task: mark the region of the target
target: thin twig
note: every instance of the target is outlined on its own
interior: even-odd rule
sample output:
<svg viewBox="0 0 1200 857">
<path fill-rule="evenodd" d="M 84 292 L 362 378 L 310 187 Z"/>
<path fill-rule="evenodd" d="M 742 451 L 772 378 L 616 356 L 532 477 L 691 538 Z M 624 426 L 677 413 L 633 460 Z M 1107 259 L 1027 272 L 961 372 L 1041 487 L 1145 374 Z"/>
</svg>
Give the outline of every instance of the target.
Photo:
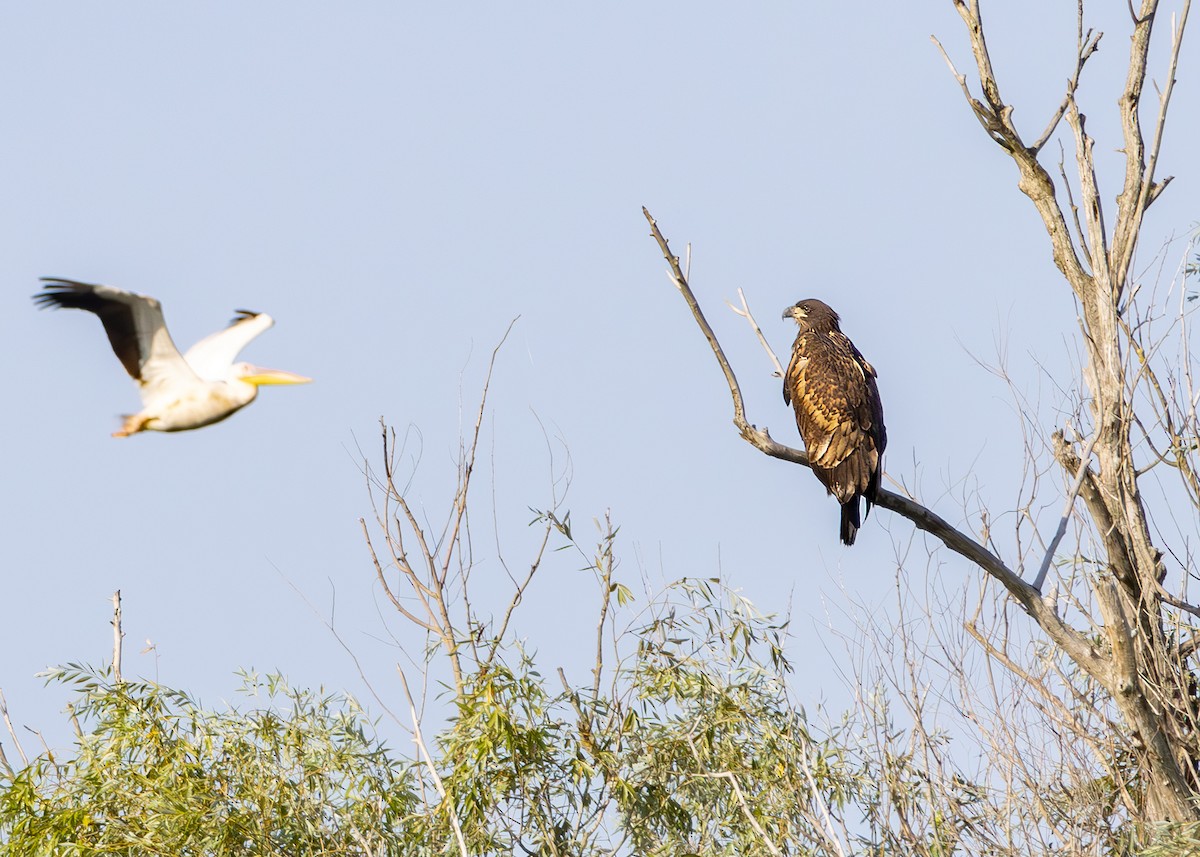
<svg viewBox="0 0 1200 857">
<path fill-rule="evenodd" d="M 0 714 L 20 756 L 24 767 L 28 766 L 29 762 L 13 726 L 10 718 L 5 697 L 2 690 L 0 690 Z"/>
<path fill-rule="evenodd" d="M 740 286 L 737 290 L 741 305 L 740 309 L 727 302 L 727 304 L 734 313 L 745 318 L 750 325 L 775 368 L 775 377 L 783 378 L 784 372 L 783 368 L 778 358 L 766 339 L 764 334 L 751 313 L 743 290 Z"/>
<path fill-rule="evenodd" d="M 305 604 L 313 614 L 326 628 L 341 647 L 351 659 L 361 680 L 382 711 L 386 713 L 399 727 L 405 728 L 403 722 L 389 707 L 384 699 L 380 696 L 367 676 L 357 656 L 337 630 L 334 623 L 334 612 L 331 606 L 329 618 L 320 612 L 307 596 L 291 579 L 287 577 L 279 567 L 272 563 L 272 567 L 280 577 Z"/>
<path fill-rule="evenodd" d="M 519 318 L 518 316 L 511 320 L 507 328 L 492 352 L 484 382 L 472 435 L 471 445 L 462 466 L 461 486 L 455 501 L 456 512 L 449 543 L 452 547 L 445 552 L 441 581 L 446 581 L 454 546 L 459 544 L 459 535 L 467 508 L 467 495 L 474 466 L 480 433 L 485 414 L 489 388 L 498 355 Z"/>
<path fill-rule="evenodd" d="M 599 689 L 603 672 L 603 654 L 604 630 L 613 594 L 612 580 L 613 566 L 613 541 L 615 537 L 610 514 L 606 512 L 605 527 L 598 555 L 593 564 L 600 578 L 601 590 L 601 599 L 600 616 L 597 624 L 596 639 L 596 656 L 593 672 L 592 700 L 599 698 Z"/>
<path fill-rule="evenodd" d="M 813 799 L 818 805 L 821 815 L 823 825 L 825 829 L 821 831 L 826 840 L 831 842 L 840 857 L 845 857 L 846 852 L 840 839 L 836 834 L 828 802 L 819 790 L 818 785 L 813 775 L 811 762 L 808 755 L 808 750 L 811 742 L 806 733 L 800 733 L 804 735 L 803 742 L 805 746 L 801 748 L 801 767 Z"/>
<path fill-rule="evenodd" d="M 771 841 L 766 832 L 750 810 L 736 777 L 732 772 L 725 771 L 723 772 L 699 772 L 697 776 L 709 779 L 723 779 L 729 783 L 744 816 L 761 839 L 765 847 L 776 857 L 781 857 L 782 851 Z"/>
<path fill-rule="evenodd" d="M 1100 430 L 1097 426 L 1080 458 L 1080 463 L 1064 505 L 1064 509 L 1055 533 L 1046 551 L 1032 586 L 1040 592 L 1059 544 L 1064 536 L 1073 511 L 1074 504 L 1079 494 L 1089 466 L 1091 456 L 1100 435 Z"/>
<path fill-rule="evenodd" d="M 1071 213 L 1073 223 L 1078 242 L 1088 268 L 1094 271 L 1095 266 L 1092 259 L 1085 232 L 1080 219 L 1079 208 L 1076 203 L 1070 181 L 1065 170 L 1065 150 L 1060 140 L 1059 173 L 1062 179 L 1068 207 Z"/>
<path fill-rule="evenodd" d="M 1075 69 L 1068 83 L 1066 95 L 1049 122 L 1041 137 L 1033 144 L 1032 149 L 1035 153 L 1040 151 L 1051 137 L 1075 96 L 1082 70 L 1086 62 L 1097 49 L 1104 33 L 1094 33 L 1090 29 L 1085 36 L 1083 28 L 1084 5 L 1083 0 L 1077 0 L 1077 60 Z"/>
<path fill-rule="evenodd" d="M 1176 80 L 1176 73 L 1191 0 L 1185 0 L 1177 22 L 1172 19 L 1172 49 L 1167 80 L 1159 100 L 1159 111 L 1145 174 L 1145 180 L 1139 205 L 1142 210 L 1148 207 L 1173 178 L 1169 176 L 1156 184 L 1154 178 L 1163 136 L 1167 111 Z"/>
<path fill-rule="evenodd" d="M 495 451 L 493 437 L 492 468 L 492 514 L 497 560 L 514 586 L 514 590 L 499 625 L 495 627 L 487 652 L 481 661 L 485 665 L 492 664 L 503 641 L 513 615 L 522 602 L 524 595 L 541 566 L 554 527 L 549 515 L 544 526 L 541 541 L 530 562 L 528 572 L 520 582 L 510 570 L 500 543 L 500 526 L 497 512 L 499 505 L 496 496 Z M 562 501 L 558 494 L 559 479 L 554 476 L 554 450 L 544 424 L 534 410 L 534 417 L 539 423 L 547 449 L 550 466 L 551 515 L 556 513 Z M 570 481 L 564 470 L 564 478 L 569 489 Z M 569 467 L 570 457 L 568 451 L 567 459 Z"/>
<path fill-rule="evenodd" d="M 690 307 L 696 320 L 714 353 L 724 373 L 732 394 L 735 414 L 734 423 L 740 427 L 746 425 L 742 395 L 736 377 L 732 371 L 715 334 L 705 318 L 688 284 L 688 279 L 681 268 L 679 257 L 672 253 L 667 242 L 647 208 L 643 205 L 642 210 L 652 229 L 652 235 L 657 242 L 671 268 L 672 281 Z M 807 463 L 806 455 L 803 460 Z"/>
<path fill-rule="evenodd" d="M 112 622 L 114 638 L 113 645 L 113 665 L 114 679 L 117 684 L 122 683 L 122 661 L 123 639 L 121 599 L 120 590 L 116 590 L 112 597 L 113 611 L 113 618 Z"/>
<path fill-rule="evenodd" d="M 421 757 L 430 775 L 445 808 L 453 829 L 461 857 L 470 857 L 453 803 L 448 796 L 441 777 L 438 772 L 423 738 L 414 700 L 409 688 L 404 671 L 397 665 L 397 669 L 408 702 L 413 733 L 413 740 L 420 751 Z"/>
<path fill-rule="evenodd" d="M 1079 297 L 1084 298 L 1089 277 L 1083 268 L 1064 216 L 1057 202 L 1053 180 L 1038 160 L 1038 152 L 1025 144 L 1012 120 L 1012 107 L 1003 103 L 986 42 L 978 2 L 954 1 L 954 6 L 967 28 L 969 40 L 977 68 L 978 78 L 986 103 L 975 98 L 971 94 L 964 75 L 959 72 L 936 37 L 931 38 L 958 83 L 969 106 L 989 137 L 1012 157 L 1021 174 L 1020 190 L 1028 196 L 1037 208 L 1050 235 L 1055 262 Z"/>
<path fill-rule="evenodd" d="M 425 621 L 407 609 L 399 599 L 387 581 L 382 565 L 379 560 L 372 541 L 364 518 L 360 518 L 359 521 L 378 580 L 393 607 L 410 621 L 429 632 L 436 634 L 440 631 L 435 625 Z M 428 603 L 425 599 L 424 586 L 413 586 L 418 595 L 432 616 Z M 411 576 L 410 570 L 401 570 Z"/>
<path fill-rule="evenodd" d="M 932 42 L 938 50 L 946 63 L 952 75 L 959 84 L 968 103 L 973 105 L 977 103 L 972 95 L 968 86 L 965 74 L 959 72 L 943 46 L 936 36 L 931 35 L 930 38 Z"/>
<path fill-rule="evenodd" d="M 507 631 L 508 626 L 515 611 L 523 599 L 524 594 L 541 565 L 549 540 L 553 525 L 546 524 L 541 541 L 530 564 L 528 572 L 522 581 L 516 583 L 515 590 L 507 606 L 504 614 L 496 630 L 485 660 L 487 664 L 492 663 Z"/>
</svg>

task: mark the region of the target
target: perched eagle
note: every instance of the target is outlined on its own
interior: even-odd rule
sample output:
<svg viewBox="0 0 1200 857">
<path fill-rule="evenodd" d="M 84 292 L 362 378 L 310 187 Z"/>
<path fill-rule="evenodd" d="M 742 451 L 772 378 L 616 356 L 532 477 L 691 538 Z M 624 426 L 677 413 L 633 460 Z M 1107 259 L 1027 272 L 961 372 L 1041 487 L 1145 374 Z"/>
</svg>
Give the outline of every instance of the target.
<svg viewBox="0 0 1200 857">
<path fill-rule="evenodd" d="M 859 497 L 866 498 L 868 514 L 877 496 L 886 437 L 882 406 L 876 382 L 877 373 L 848 338 L 840 331 L 838 314 L 819 299 L 806 299 L 784 310 L 782 318 L 793 318 L 800 325 L 784 380 L 783 398 L 794 407 L 797 423 L 814 475 L 841 504 L 840 541 L 852 546 L 861 523 Z"/>
</svg>

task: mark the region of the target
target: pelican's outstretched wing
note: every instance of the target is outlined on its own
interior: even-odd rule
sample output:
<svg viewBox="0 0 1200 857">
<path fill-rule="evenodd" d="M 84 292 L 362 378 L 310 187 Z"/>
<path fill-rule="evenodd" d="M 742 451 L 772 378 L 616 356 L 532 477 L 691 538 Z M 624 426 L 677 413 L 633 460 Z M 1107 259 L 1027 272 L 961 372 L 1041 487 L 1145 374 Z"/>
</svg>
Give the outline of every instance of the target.
<svg viewBox="0 0 1200 857">
<path fill-rule="evenodd" d="M 209 380 L 220 380 L 225 378 L 238 355 L 249 342 L 274 325 L 274 321 L 268 314 L 237 309 L 237 314 L 228 327 L 204 338 L 188 349 L 183 358 L 200 377 Z"/>
<path fill-rule="evenodd" d="M 182 357 L 173 342 L 165 324 L 160 304 L 156 299 L 110 287 L 57 278 L 42 278 L 44 289 L 33 298 L 40 307 L 81 309 L 94 313 L 100 318 L 113 349 L 128 373 L 139 383 L 144 401 L 162 388 L 197 382 L 198 378 Z"/>
</svg>

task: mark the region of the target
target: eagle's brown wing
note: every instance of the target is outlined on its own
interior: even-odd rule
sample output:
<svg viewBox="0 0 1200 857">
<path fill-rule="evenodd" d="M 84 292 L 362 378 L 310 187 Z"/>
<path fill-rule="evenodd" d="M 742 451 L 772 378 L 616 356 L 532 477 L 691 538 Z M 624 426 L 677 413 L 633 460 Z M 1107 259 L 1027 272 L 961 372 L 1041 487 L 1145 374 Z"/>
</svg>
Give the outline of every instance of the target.
<svg viewBox="0 0 1200 857">
<path fill-rule="evenodd" d="M 856 362 L 863 368 L 865 383 L 865 393 L 866 399 L 859 414 L 860 422 L 872 442 L 875 452 L 875 462 L 872 466 L 868 483 L 862 494 L 867 502 L 867 514 L 876 501 L 882 467 L 882 459 L 887 443 L 887 438 L 882 406 L 876 379 L 877 374 L 874 368 L 861 354 L 849 339 L 843 336 L 854 354 Z"/>
<path fill-rule="evenodd" d="M 790 399 L 795 409 L 798 427 L 814 472 L 830 493 L 844 504 L 866 492 L 879 465 L 881 445 L 876 443 L 876 427 L 882 425 L 873 371 L 845 336 L 837 331 L 805 331 L 797 338 L 786 376 L 785 400 Z"/>
</svg>

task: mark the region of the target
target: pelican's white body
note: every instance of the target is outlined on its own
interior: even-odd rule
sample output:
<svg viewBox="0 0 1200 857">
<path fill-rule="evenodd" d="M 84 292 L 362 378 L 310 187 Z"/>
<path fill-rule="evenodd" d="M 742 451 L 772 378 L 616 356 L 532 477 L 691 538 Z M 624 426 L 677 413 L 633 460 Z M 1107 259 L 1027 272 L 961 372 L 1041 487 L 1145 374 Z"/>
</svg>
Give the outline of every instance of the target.
<svg viewBox="0 0 1200 857">
<path fill-rule="evenodd" d="M 258 314 L 244 319 L 194 344 L 185 354 L 180 355 L 164 325 L 154 330 L 150 351 L 154 358 L 143 363 L 142 377 L 138 382 L 143 405 L 142 411 L 127 418 L 127 427 L 133 422 L 142 430 L 171 432 L 199 428 L 219 422 L 254 401 L 258 393 L 258 385 L 241 380 L 245 376 L 253 375 L 259 370 L 247 363 L 234 364 L 233 360 L 248 343 L 275 324 L 270 315 Z"/>
<path fill-rule="evenodd" d="M 113 435 L 122 437 L 146 430 L 169 432 L 195 429 L 221 421 L 255 400 L 260 384 L 304 384 L 312 379 L 291 373 L 233 362 L 248 343 L 275 324 L 267 314 L 240 311 L 230 326 L 207 337 L 181 355 L 167 330 L 160 303 L 156 299 L 106 286 L 43 277 L 47 284 L 35 300 L 43 306 L 75 308 L 93 312 L 101 319 L 116 354 L 138 385 L 143 407 L 139 413 L 125 417 L 123 427 Z"/>
</svg>

